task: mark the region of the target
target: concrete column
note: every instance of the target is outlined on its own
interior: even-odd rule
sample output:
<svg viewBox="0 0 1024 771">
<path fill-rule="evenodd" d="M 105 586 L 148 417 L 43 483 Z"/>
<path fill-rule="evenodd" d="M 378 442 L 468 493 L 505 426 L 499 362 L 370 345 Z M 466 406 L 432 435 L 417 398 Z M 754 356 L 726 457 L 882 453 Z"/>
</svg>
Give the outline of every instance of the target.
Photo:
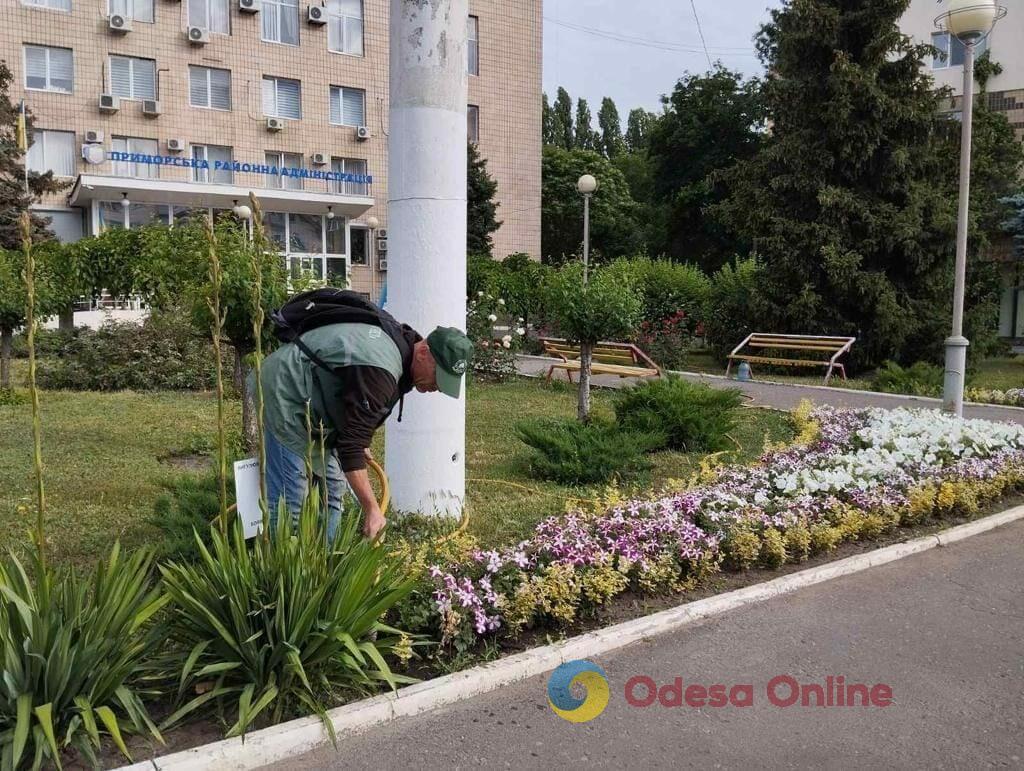
<svg viewBox="0 0 1024 771">
<path fill-rule="evenodd" d="M 412 326 L 425 336 L 438 325 L 466 329 L 466 215 L 467 90 L 466 51 L 468 0 L 390 0 L 390 78 L 388 206 L 389 253 L 388 310 L 399 320 Z M 386 466 L 391 485 L 393 509 L 460 517 L 465 493 L 465 396 L 456 401 L 442 395 L 412 393 L 407 397 L 402 422 L 393 415 L 386 428 Z"/>
</svg>

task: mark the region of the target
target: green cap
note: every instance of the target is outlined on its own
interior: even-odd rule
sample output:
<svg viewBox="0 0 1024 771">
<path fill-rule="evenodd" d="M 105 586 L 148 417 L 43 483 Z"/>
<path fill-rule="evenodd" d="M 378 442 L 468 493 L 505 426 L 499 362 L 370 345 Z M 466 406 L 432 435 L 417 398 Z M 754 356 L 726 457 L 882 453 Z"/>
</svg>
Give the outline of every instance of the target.
<svg viewBox="0 0 1024 771">
<path fill-rule="evenodd" d="M 436 379 L 439 391 L 452 398 L 459 398 L 462 377 L 467 370 L 474 345 L 464 333 L 454 327 L 438 327 L 427 336 L 428 346 L 436 362 Z"/>
</svg>

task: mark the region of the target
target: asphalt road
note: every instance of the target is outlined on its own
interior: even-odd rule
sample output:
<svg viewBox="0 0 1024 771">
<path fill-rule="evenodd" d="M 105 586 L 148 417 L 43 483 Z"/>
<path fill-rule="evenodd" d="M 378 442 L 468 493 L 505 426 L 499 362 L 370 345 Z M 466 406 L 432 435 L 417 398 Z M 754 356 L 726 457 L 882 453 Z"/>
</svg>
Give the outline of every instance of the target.
<svg viewBox="0 0 1024 771">
<path fill-rule="evenodd" d="M 280 771 L 299 769 L 631 768 L 945 768 L 1024 767 L 1024 521 L 969 539 L 725 614 L 677 632 L 637 644 L 596 660 L 609 676 L 611 696 L 607 709 L 590 723 L 572 724 L 555 715 L 547 705 L 545 675 L 468 701 L 340 740 L 338 749 L 329 748 L 271 767 Z M 891 687 L 893 703 L 884 707 L 774 706 L 767 697 L 767 683 L 778 675 L 789 675 L 801 683 L 824 683 L 827 676 L 843 675 L 847 681 Z M 661 686 L 681 675 L 685 684 L 751 684 L 753 706 L 693 707 L 629 706 L 624 695 L 628 679 L 645 674 Z M 783 699 L 789 694 L 782 685 L 775 695 Z"/>
</svg>

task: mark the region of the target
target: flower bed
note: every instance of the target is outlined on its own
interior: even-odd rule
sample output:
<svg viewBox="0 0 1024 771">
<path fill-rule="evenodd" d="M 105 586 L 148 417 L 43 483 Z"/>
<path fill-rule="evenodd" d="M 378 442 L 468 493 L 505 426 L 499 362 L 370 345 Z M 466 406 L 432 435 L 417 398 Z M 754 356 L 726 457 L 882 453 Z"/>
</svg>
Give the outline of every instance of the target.
<svg viewBox="0 0 1024 771">
<path fill-rule="evenodd" d="M 968 388 L 964 397 L 969 401 L 991 404 L 1024 407 L 1024 388 L 1013 388 L 1004 390 L 994 389 Z"/>
<path fill-rule="evenodd" d="M 794 414 L 806 443 L 767 453 L 755 467 L 731 467 L 703 475 L 707 480 L 649 500 L 610 501 L 591 510 L 577 510 L 542 521 L 531 538 L 508 549 L 484 551 L 451 546 L 426 569 L 417 613 L 403 612 L 403 623 L 440 637 L 444 644 L 464 650 L 498 629 L 513 632 L 542 623 L 568 624 L 628 589 L 650 592 L 684 591 L 722 568 L 741 569 L 802 561 L 813 553 L 830 551 L 843 541 L 874 538 L 901 525 L 915 525 L 932 516 L 976 514 L 981 504 L 1024 486 L 1024 426 L 960 419 L 933 411 L 801 409 Z"/>
</svg>

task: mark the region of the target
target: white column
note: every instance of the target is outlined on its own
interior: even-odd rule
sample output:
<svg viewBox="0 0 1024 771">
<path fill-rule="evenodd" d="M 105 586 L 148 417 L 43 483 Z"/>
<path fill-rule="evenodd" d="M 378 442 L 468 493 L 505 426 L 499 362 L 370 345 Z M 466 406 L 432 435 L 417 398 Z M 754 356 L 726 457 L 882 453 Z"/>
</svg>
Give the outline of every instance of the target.
<svg viewBox="0 0 1024 771">
<path fill-rule="evenodd" d="M 436 326 L 452 326 L 466 330 L 466 207 L 467 97 L 466 50 L 468 0 L 390 0 L 390 82 L 388 198 L 388 311 L 426 336 Z M 403 420 L 397 423 L 397 410 L 388 423 L 386 435 L 386 466 L 391 486 L 393 509 L 460 517 L 465 493 L 465 399 L 454 400 L 440 394 L 419 394 L 414 391 L 406 399 Z"/>
</svg>

